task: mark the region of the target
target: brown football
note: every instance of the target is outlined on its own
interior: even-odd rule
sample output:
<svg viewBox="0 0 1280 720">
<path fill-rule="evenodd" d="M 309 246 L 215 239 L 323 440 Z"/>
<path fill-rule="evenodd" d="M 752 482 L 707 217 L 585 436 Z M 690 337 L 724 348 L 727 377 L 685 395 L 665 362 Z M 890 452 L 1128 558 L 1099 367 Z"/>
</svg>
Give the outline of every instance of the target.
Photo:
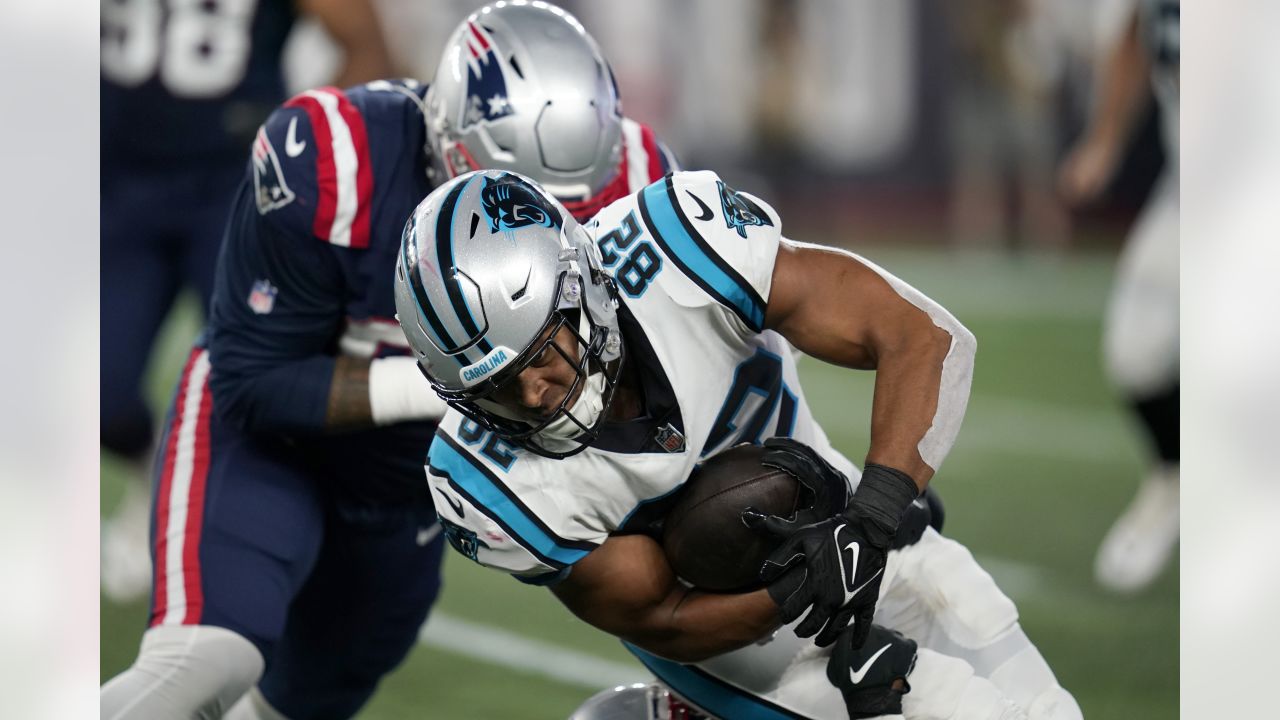
<svg viewBox="0 0 1280 720">
<path fill-rule="evenodd" d="M 749 506 L 767 514 L 789 516 L 798 508 L 800 485 L 792 476 L 780 470 L 762 465 L 763 447 L 748 445 L 739 445 L 710 458 L 695 469 L 680 497 L 665 517 L 663 524 L 662 543 L 666 557 L 679 576 L 699 589 L 722 592 L 750 590 L 761 586 L 757 576 L 763 562 L 780 541 L 751 529 L 741 521 L 740 513 Z"/>
</svg>

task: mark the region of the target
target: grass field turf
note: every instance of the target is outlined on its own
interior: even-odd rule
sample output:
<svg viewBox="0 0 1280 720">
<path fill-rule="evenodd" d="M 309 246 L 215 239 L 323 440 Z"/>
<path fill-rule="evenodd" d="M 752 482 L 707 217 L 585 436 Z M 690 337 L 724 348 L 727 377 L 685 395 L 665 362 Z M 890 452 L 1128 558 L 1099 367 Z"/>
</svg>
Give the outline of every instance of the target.
<svg viewBox="0 0 1280 720">
<path fill-rule="evenodd" d="M 972 401 L 958 443 L 934 482 L 947 503 L 947 533 L 968 545 L 1018 605 L 1023 625 L 1091 720 L 1175 718 L 1178 712 L 1178 575 L 1175 567 L 1145 592 L 1129 599 L 1110 596 L 1092 585 L 1091 568 L 1098 540 L 1132 494 L 1142 468 L 1141 440 L 1104 381 L 1098 355 L 1100 324 L 1114 258 L 1102 254 L 1049 260 L 874 250 L 864 253 L 945 304 L 978 336 L 979 346 Z M 562 719 L 595 690 L 591 685 L 549 679 L 536 661 L 519 671 L 477 658 L 477 654 L 420 643 L 402 667 L 389 677 L 360 717 L 369 720 L 432 718 L 491 720 L 499 718 Z M 574 619 L 546 590 L 527 586 L 450 554 L 446 562 L 444 591 L 435 611 L 442 616 L 479 624 L 526 638 L 641 670 L 615 640 Z M 837 447 L 858 461 L 866 450 L 871 377 L 806 360 L 802 365 L 807 398 Z M 133 658 L 145 620 L 145 603 L 117 606 L 103 600 L 101 607 L 101 675 L 104 680 L 124 668 Z M 194 327 L 193 309 L 187 305 L 162 339 L 149 385 L 157 408 L 165 403 Z M 112 507 L 123 481 L 122 469 L 104 457 L 102 508 Z"/>
</svg>

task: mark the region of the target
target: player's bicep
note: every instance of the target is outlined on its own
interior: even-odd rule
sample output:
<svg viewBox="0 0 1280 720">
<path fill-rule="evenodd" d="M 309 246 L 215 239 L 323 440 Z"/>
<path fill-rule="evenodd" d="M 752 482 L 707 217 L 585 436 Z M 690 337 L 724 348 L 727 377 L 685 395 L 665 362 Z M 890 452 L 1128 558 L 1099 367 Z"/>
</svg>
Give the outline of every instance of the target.
<svg viewBox="0 0 1280 720">
<path fill-rule="evenodd" d="M 843 366 L 862 369 L 875 368 L 880 350 L 910 335 L 913 330 L 932 331 L 933 325 L 928 315 L 892 286 L 891 280 L 852 254 L 838 249 L 785 241 L 780 244 L 773 271 L 773 284 L 766 316 L 766 326 L 779 332 L 796 347 L 809 355 Z"/>
<path fill-rule="evenodd" d="M 552 587 L 553 592 L 576 616 L 599 629 L 629 640 L 643 642 L 667 631 L 662 619 L 685 588 L 677 580 L 658 543 L 651 538 L 641 535 L 613 536 L 574 565 L 567 578 Z"/>
</svg>

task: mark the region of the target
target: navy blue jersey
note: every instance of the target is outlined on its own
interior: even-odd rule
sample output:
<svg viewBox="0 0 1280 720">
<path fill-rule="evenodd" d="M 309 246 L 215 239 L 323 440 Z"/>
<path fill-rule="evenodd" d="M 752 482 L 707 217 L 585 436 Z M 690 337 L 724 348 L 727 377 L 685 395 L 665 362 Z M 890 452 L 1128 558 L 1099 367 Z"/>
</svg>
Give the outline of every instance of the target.
<svg viewBox="0 0 1280 720">
<path fill-rule="evenodd" d="M 101 19 L 101 133 L 103 162 L 170 164 L 176 161 L 242 157 L 260 122 L 286 96 L 281 65 L 282 49 L 296 17 L 290 0 L 103 0 Z"/>
<path fill-rule="evenodd" d="M 419 479 L 432 426 L 423 422 L 321 436 L 336 355 L 371 357 L 407 353 L 407 344 L 394 318 L 393 271 L 404 221 L 429 190 L 422 98 L 426 88 L 411 81 L 378 81 L 343 91 L 335 88 L 312 89 L 286 102 L 267 119 L 254 138 L 246 175 L 236 196 L 220 255 L 207 338 L 213 368 L 210 383 L 219 417 L 243 430 L 291 435 L 322 473 L 349 478 L 374 496 L 396 495 L 407 479 Z"/>
<path fill-rule="evenodd" d="M 323 474 L 352 479 L 344 484 L 385 498 L 412 484 L 423 489 L 423 466 L 434 428 L 428 423 L 408 423 L 356 432 L 322 434 L 336 355 L 371 357 L 408 353 L 408 343 L 394 318 L 394 268 L 404 223 L 433 187 L 427 176 L 428 158 L 423 103 L 427 88 L 412 81 L 377 81 L 348 89 L 320 88 L 293 97 L 267 119 L 254 139 L 247 174 L 235 198 L 219 261 L 207 339 L 212 365 L 210 384 L 219 418 L 245 431 L 287 434 Z M 629 184 L 667 171 L 670 156 L 646 128 L 627 119 L 627 128 L 636 135 L 618 169 Z"/>
</svg>

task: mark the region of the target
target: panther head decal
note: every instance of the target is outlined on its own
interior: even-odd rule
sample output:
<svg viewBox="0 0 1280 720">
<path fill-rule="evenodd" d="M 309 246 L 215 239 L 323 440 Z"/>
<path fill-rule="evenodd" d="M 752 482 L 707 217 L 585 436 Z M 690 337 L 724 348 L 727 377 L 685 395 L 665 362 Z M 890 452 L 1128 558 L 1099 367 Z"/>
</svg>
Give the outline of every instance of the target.
<svg viewBox="0 0 1280 720">
<path fill-rule="evenodd" d="M 559 228 L 563 226 L 560 212 L 550 204 L 541 192 L 522 179 L 510 174 L 504 174 L 495 179 L 485 176 L 481 196 L 481 203 L 487 219 L 490 232 L 509 231 L 532 225 Z"/>
<path fill-rule="evenodd" d="M 743 238 L 747 237 L 746 226 L 773 226 L 772 222 L 765 211 L 749 198 L 741 194 L 721 181 L 717 181 L 723 212 L 727 227 L 735 230 Z"/>
</svg>

